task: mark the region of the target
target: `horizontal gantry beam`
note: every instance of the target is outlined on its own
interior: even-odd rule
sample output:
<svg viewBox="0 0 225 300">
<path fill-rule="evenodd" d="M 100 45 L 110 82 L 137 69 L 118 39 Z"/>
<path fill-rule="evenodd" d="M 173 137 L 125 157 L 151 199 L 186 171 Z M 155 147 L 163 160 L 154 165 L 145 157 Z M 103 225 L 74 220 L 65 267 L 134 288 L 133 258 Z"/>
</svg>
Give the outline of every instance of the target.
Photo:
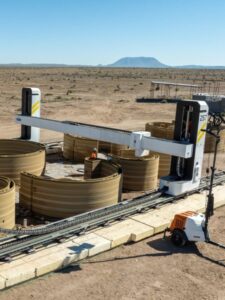
<svg viewBox="0 0 225 300">
<path fill-rule="evenodd" d="M 20 115 L 16 116 L 16 122 L 22 125 L 50 130 L 87 138 L 94 139 L 111 143 L 120 144 L 126 145 L 136 150 L 136 155 L 140 156 L 144 155 L 144 150 L 149 150 L 154 151 L 165 154 L 186 158 L 191 158 L 193 151 L 193 145 L 180 142 L 151 137 L 149 132 L 142 131 L 134 132 L 106 127 L 74 122 L 68 121 L 60 121 L 35 117 Z"/>
</svg>

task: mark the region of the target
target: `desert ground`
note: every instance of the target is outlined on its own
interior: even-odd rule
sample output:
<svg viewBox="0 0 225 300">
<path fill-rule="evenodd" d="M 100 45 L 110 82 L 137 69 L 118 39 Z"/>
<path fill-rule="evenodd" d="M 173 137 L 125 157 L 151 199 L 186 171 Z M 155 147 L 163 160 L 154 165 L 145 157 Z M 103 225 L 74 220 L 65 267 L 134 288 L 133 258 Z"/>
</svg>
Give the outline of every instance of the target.
<svg viewBox="0 0 225 300">
<path fill-rule="evenodd" d="M 68 120 L 103 125 L 120 128 L 136 130 L 143 130 L 146 122 L 153 121 L 168 121 L 174 118 L 175 110 L 175 106 L 171 104 L 158 104 L 136 103 L 136 98 L 145 97 L 150 97 L 150 81 L 154 80 L 178 82 L 194 84 L 198 84 L 205 88 L 200 91 L 205 91 L 209 90 L 213 93 L 214 82 L 218 83 L 220 87 L 219 92 L 225 94 L 225 70 L 193 70 L 171 69 L 130 69 L 96 68 L 23 68 L 9 69 L 0 68 L 0 100 L 1 110 L 0 114 L 1 124 L 0 138 L 11 137 L 18 137 L 20 133 L 20 128 L 14 123 L 15 114 L 20 113 L 21 103 L 21 91 L 22 87 L 39 87 L 42 92 L 42 117 L 63 120 Z M 184 89 L 180 88 L 176 92 L 175 89 L 170 92 L 178 97 L 190 98 L 191 90 L 187 88 Z M 62 135 L 54 132 L 49 133 L 45 131 L 42 135 L 42 140 L 47 140 L 62 139 Z M 155 91 L 155 95 L 163 97 L 164 91 Z"/>
<path fill-rule="evenodd" d="M 42 92 L 42 116 L 47 118 L 82 122 L 132 130 L 144 130 L 145 122 L 156 121 L 169 121 L 174 119 L 175 109 L 174 104 L 160 104 L 136 103 L 136 98 L 150 97 L 150 80 L 156 80 L 198 84 L 202 86 L 202 91 L 210 90 L 216 92 L 215 81 L 219 83 L 219 94 L 225 94 L 225 70 L 145 69 L 76 68 L 0 68 L 0 117 L 1 123 L 0 138 L 14 138 L 20 136 L 20 127 L 14 123 L 15 115 L 20 113 L 22 87 L 39 87 Z M 174 248 L 169 241 L 162 241 L 162 234 L 132 245 L 126 245 L 100 255 L 64 270 L 1 292 L 0 300 L 23 299 L 157 299 L 225 299 L 225 268 L 218 265 L 214 260 L 225 260 L 225 252 L 205 244 L 200 244 L 181 250 Z M 218 209 L 210 224 L 212 234 L 216 240 L 225 243 L 225 208 Z M 62 140 L 62 134 L 46 131 L 42 131 L 42 141 Z M 178 98 L 190 98 L 191 91 L 187 89 L 173 90 Z M 225 169 L 225 157 L 220 154 L 217 166 L 221 169 Z M 205 167 L 211 163 L 212 155 L 205 158 Z M 158 91 L 158 96 L 163 96 L 164 91 Z"/>
<path fill-rule="evenodd" d="M 129 244 L 101 254 L 60 271 L 17 286 L 0 293 L 0 300 L 23 300 L 27 299 L 38 300 L 91 299 L 95 300 L 104 299 L 117 299 L 128 300 L 133 299 L 154 300 L 175 299 L 179 300 L 184 299 L 188 299 L 221 300 L 225 299 L 225 268 L 215 262 L 219 260 L 225 261 L 225 251 L 206 244 L 201 243 L 183 248 L 176 248 L 167 240 L 162 240 L 162 234 L 135 244 Z M 215 216 L 211 219 L 210 228 L 212 236 L 215 240 L 225 243 L 225 207 L 216 211 Z"/>
</svg>

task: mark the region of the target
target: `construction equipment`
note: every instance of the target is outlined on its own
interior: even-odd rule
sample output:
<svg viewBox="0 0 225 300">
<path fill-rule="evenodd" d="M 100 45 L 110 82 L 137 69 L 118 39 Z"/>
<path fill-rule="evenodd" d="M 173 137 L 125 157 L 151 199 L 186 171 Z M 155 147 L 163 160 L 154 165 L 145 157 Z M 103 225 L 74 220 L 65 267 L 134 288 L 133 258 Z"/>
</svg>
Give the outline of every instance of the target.
<svg viewBox="0 0 225 300">
<path fill-rule="evenodd" d="M 180 101 L 177 105 L 174 140 L 168 140 L 151 137 L 150 132 L 142 131 L 135 132 L 75 122 L 50 120 L 41 118 L 35 115 L 37 107 L 40 109 L 40 96 L 36 102 L 33 98 L 37 99 L 37 93 L 41 91 L 36 88 L 24 88 L 22 94 L 24 99 L 22 102 L 22 110 L 23 114 L 16 117 L 16 122 L 22 125 L 22 138 L 34 141 L 39 141 L 39 135 L 36 130 L 41 128 L 70 134 L 107 142 L 126 145 L 135 150 L 135 156 L 144 156 L 148 154 L 150 150 L 161 153 L 168 154 L 173 156 L 172 160 L 170 176 L 161 178 L 160 183 L 160 189 L 171 195 L 180 195 L 193 190 L 199 186 L 201 177 L 201 172 L 205 140 L 205 132 L 201 130 L 206 129 L 208 114 L 208 105 L 203 101 Z"/>
<path fill-rule="evenodd" d="M 216 168 L 217 148 L 220 141 L 220 135 L 221 125 L 225 123 L 225 120 L 222 113 L 214 113 L 210 115 L 210 116 L 206 132 L 211 135 L 215 137 L 215 147 L 214 151 L 213 164 L 211 168 L 210 184 L 208 190 L 207 201 L 205 214 L 198 213 L 191 211 L 180 213 L 175 215 L 169 228 L 166 229 L 164 233 L 164 238 L 167 231 L 169 231 L 171 240 L 175 246 L 183 246 L 187 244 L 187 242 L 196 242 L 200 241 L 202 242 L 206 242 L 225 249 L 225 245 L 220 244 L 211 240 L 208 229 L 209 219 L 213 215 L 214 211 L 214 202 L 213 187 L 214 179 Z"/>
</svg>

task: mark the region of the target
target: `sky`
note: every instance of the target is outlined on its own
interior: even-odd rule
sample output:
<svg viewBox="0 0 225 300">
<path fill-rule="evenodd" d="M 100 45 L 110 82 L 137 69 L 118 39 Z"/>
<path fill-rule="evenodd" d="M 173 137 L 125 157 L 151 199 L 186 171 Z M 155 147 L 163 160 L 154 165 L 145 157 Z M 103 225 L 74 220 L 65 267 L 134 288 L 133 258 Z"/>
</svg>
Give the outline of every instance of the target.
<svg viewBox="0 0 225 300">
<path fill-rule="evenodd" d="M 0 0 L 0 63 L 55 63 L 92 65 L 109 64 L 123 57 L 132 56 L 140 56 L 155 57 L 165 64 L 172 65 L 197 64 L 208 65 L 225 65 L 225 0 L 219 0 Z"/>
</svg>

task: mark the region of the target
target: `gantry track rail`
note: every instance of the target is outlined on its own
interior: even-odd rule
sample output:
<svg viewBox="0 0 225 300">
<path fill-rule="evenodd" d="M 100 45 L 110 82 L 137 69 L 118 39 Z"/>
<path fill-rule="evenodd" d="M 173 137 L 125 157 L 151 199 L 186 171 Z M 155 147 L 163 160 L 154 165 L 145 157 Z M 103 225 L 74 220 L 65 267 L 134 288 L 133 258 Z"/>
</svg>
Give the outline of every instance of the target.
<svg viewBox="0 0 225 300">
<path fill-rule="evenodd" d="M 11 236 L 0 239 L 0 260 L 7 260 L 16 255 L 26 252 L 31 252 L 37 250 L 41 247 L 55 242 L 59 242 L 74 235 L 78 235 L 92 228 L 105 225 L 113 221 L 122 219 L 134 214 L 146 211 L 146 210 L 156 208 L 165 204 L 173 202 L 191 194 L 208 189 L 209 177 L 202 177 L 200 187 L 186 194 L 175 196 L 166 195 L 161 191 L 148 194 L 132 199 L 132 200 L 120 202 L 119 204 L 99 209 L 78 215 L 69 218 L 54 222 L 50 224 L 32 229 L 20 230 L 14 230 L 0 229 L 0 232 L 9 234 Z M 220 185 L 225 183 L 225 171 L 221 171 L 215 175 L 214 182 L 214 186 Z"/>
</svg>

